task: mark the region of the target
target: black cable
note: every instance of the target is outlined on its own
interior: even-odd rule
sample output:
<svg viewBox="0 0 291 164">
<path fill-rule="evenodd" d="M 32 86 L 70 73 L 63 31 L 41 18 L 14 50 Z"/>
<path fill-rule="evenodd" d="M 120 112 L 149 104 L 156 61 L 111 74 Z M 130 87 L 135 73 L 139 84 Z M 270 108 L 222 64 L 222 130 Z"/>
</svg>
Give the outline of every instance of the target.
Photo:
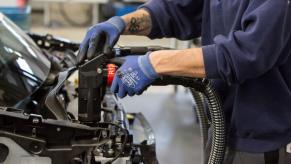
<svg viewBox="0 0 291 164">
<path fill-rule="evenodd" d="M 225 122 L 224 113 L 221 107 L 220 101 L 209 81 L 204 79 L 202 82 L 202 86 L 201 84 L 198 88 L 193 82 L 192 88 L 198 91 L 203 93 L 206 97 L 209 105 L 209 110 L 210 112 L 213 130 L 212 141 L 211 150 L 208 162 L 208 164 L 219 164 L 223 163 L 226 145 L 226 139 Z"/>
<path fill-rule="evenodd" d="M 199 92 L 203 93 L 206 97 L 208 104 L 211 118 L 211 123 L 213 128 L 213 132 L 211 150 L 209 159 L 208 164 L 219 164 L 223 163 L 224 156 L 225 152 L 226 142 L 226 136 L 225 123 L 224 112 L 221 107 L 220 101 L 210 83 L 207 79 L 199 79 L 184 77 L 164 76 L 153 83 L 156 85 L 170 85 L 168 84 L 177 85 L 182 85 L 186 87 L 192 88 Z"/>
<path fill-rule="evenodd" d="M 190 88 L 191 93 L 194 100 L 196 104 L 196 108 L 193 109 L 196 111 L 197 117 L 199 121 L 199 124 L 201 136 L 202 152 L 202 164 L 206 163 L 205 162 L 205 154 L 206 146 L 208 139 L 208 132 L 210 125 L 209 121 L 207 117 L 207 115 L 205 111 L 204 104 L 204 97 L 202 93 L 200 92 L 195 91 L 195 89 Z"/>
<path fill-rule="evenodd" d="M 153 83 L 152 85 L 163 85 L 161 86 L 168 85 L 183 85 L 184 87 L 188 87 L 198 91 L 204 94 L 206 97 L 208 104 L 211 118 L 211 122 L 213 129 L 212 142 L 210 156 L 208 162 L 208 164 L 219 164 L 223 163 L 224 156 L 225 152 L 226 142 L 226 137 L 225 122 L 224 113 L 221 107 L 221 105 L 218 97 L 215 92 L 210 83 L 207 79 L 199 79 L 183 77 L 166 76 L 162 76 Z"/>
</svg>

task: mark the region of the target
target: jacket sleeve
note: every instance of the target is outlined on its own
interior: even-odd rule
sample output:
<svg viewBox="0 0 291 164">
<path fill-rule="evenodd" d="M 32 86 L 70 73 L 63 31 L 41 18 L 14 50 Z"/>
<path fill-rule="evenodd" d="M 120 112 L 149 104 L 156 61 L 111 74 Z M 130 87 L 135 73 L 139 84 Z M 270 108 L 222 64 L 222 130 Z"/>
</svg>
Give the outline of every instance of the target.
<svg viewBox="0 0 291 164">
<path fill-rule="evenodd" d="M 202 15 L 203 7 L 203 0 L 149 0 L 148 2 L 140 7 L 141 8 L 145 9 L 150 13 L 152 21 L 152 28 L 151 33 L 147 36 L 152 39 L 156 38 L 169 37 L 174 37 L 183 40 L 199 37 L 201 34 Z"/>
<path fill-rule="evenodd" d="M 253 79 L 265 74 L 273 68 L 281 64 L 289 58 L 291 52 L 287 53 L 286 48 L 290 50 L 290 35 L 291 9 L 288 0 L 251 0 L 248 8 L 243 15 L 241 23 L 243 28 L 239 31 L 233 31 L 227 36 L 219 35 L 214 38 L 214 44 L 202 47 L 203 50 L 204 62 L 206 73 L 206 77 L 214 79 L 221 79 L 225 81 L 229 84 L 242 83 L 247 79 Z"/>
</svg>

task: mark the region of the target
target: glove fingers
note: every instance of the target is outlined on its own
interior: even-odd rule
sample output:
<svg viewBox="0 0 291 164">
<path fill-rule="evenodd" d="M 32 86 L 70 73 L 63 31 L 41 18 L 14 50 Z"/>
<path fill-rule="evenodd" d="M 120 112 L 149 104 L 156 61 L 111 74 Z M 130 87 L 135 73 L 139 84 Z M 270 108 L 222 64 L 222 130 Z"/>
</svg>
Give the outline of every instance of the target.
<svg viewBox="0 0 291 164">
<path fill-rule="evenodd" d="M 110 54 L 112 49 L 112 47 L 110 47 L 106 42 L 103 49 L 103 53 L 106 54 Z"/>
<path fill-rule="evenodd" d="M 103 53 L 108 54 L 114 46 L 116 43 L 119 37 L 114 37 L 107 35 L 106 38 L 105 44 L 103 48 Z"/>
<path fill-rule="evenodd" d="M 118 81 L 117 77 L 114 77 L 110 90 L 112 91 L 110 92 L 117 93 L 119 88 L 118 85 Z"/>
<path fill-rule="evenodd" d="M 119 34 L 117 35 L 116 35 L 113 37 L 109 37 L 107 42 L 109 43 L 110 47 L 113 47 L 116 43 L 118 40 L 120 36 Z"/>
<path fill-rule="evenodd" d="M 140 91 L 136 93 L 136 95 L 140 95 L 145 91 Z"/>
<path fill-rule="evenodd" d="M 82 45 L 80 46 L 79 51 L 77 57 L 77 63 L 80 64 L 86 59 L 87 51 L 89 44 L 89 42 L 87 38 L 86 40 L 84 40 Z"/>
<path fill-rule="evenodd" d="M 87 51 L 87 56 L 89 60 L 95 57 L 96 55 L 97 57 L 97 52 L 98 46 L 100 43 L 101 37 L 100 33 L 96 33 L 90 38 L 88 52 Z"/>
<path fill-rule="evenodd" d="M 136 95 L 140 95 L 143 94 L 144 91 L 148 89 L 149 86 L 145 87 L 144 89 L 140 90 L 136 93 Z"/>
<path fill-rule="evenodd" d="M 131 97 L 135 95 L 135 94 L 132 90 L 128 90 L 127 94 Z"/>
<path fill-rule="evenodd" d="M 127 94 L 126 89 L 124 87 L 120 86 L 118 92 L 118 97 L 120 98 L 124 98 Z"/>
</svg>

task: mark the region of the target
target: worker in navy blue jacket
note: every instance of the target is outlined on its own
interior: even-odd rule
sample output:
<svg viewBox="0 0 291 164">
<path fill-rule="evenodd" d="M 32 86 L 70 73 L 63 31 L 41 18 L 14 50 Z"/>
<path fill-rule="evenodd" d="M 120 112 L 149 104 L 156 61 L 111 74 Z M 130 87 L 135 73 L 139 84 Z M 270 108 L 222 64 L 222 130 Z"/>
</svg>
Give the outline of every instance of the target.
<svg viewBox="0 0 291 164">
<path fill-rule="evenodd" d="M 166 37 L 173 37 L 184 40 L 202 36 L 203 48 L 194 48 L 182 50 L 168 50 L 149 52 L 143 56 L 127 57 L 125 62 L 118 71 L 124 76 L 116 76 L 111 89 L 120 97 L 131 96 L 142 93 L 159 75 L 171 75 L 206 78 L 211 80 L 221 99 L 226 115 L 228 135 L 228 153 L 225 158 L 225 163 L 270 163 L 269 158 L 264 159 L 264 155 L 272 153 L 271 161 L 274 160 L 278 163 L 291 163 L 290 149 L 286 151 L 286 147 L 291 141 L 291 9 L 290 0 L 150 0 L 136 11 L 121 17 L 114 17 L 105 22 L 96 25 L 90 28 L 81 46 L 78 56 L 79 63 L 83 63 L 85 59 L 94 57 L 97 47 L 101 42 L 105 42 L 104 52 L 113 47 L 121 34 L 128 35 L 145 35 L 152 39 Z"/>
</svg>

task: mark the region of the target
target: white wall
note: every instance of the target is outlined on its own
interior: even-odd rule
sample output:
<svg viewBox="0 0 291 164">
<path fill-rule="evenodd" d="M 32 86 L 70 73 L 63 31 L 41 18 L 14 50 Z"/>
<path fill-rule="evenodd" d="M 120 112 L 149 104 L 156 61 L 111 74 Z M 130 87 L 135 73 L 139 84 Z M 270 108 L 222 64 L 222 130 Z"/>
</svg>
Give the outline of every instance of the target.
<svg viewBox="0 0 291 164">
<path fill-rule="evenodd" d="M 0 7 L 16 7 L 17 5 L 17 0 L 0 0 Z"/>
<path fill-rule="evenodd" d="M 31 7 L 32 9 L 43 10 L 44 6 L 43 3 L 39 2 L 32 1 L 28 1 L 28 3 Z"/>
</svg>

